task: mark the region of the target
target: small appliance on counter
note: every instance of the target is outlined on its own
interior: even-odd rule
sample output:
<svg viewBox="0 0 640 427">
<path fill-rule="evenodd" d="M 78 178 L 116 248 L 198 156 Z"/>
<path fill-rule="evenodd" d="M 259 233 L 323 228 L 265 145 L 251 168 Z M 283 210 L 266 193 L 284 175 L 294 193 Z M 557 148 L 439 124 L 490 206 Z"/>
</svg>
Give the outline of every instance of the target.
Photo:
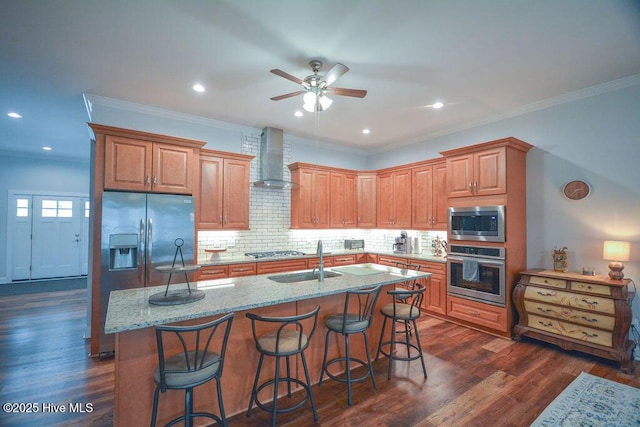
<svg viewBox="0 0 640 427">
<path fill-rule="evenodd" d="M 407 232 L 405 231 L 401 231 L 401 235 L 399 237 L 395 237 L 395 242 L 393 245 L 393 253 L 401 253 L 406 254 L 412 252 L 412 239 L 408 237 Z"/>
<path fill-rule="evenodd" d="M 364 240 L 362 239 L 347 239 L 345 240 L 344 241 L 344 249 L 351 250 L 364 250 Z"/>
</svg>

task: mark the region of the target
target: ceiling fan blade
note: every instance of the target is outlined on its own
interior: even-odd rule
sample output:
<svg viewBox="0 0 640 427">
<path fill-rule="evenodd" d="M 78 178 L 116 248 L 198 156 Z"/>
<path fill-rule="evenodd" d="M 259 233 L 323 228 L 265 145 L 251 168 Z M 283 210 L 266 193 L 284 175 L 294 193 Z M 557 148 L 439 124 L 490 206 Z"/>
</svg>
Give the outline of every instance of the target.
<svg viewBox="0 0 640 427">
<path fill-rule="evenodd" d="M 294 82 L 300 84 L 304 83 L 303 82 L 302 80 L 298 78 L 279 69 L 273 69 L 269 71 L 277 75 Z"/>
<path fill-rule="evenodd" d="M 348 67 L 340 63 L 336 63 L 324 76 L 324 80 L 327 86 L 331 84 L 348 71 L 350 71 Z"/>
<path fill-rule="evenodd" d="M 327 88 L 326 91 L 333 94 L 341 96 L 347 96 L 363 98 L 366 96 L 367 92 L 366 90 L 351 89 L 341 88 Z"/>
<path fill-rule="evenodd" d="M 289 93 L 274 97 L 270 98 L 271 100 L 276 101 L 299 95 L 307 92 L 305 91 L 298 91 L 290 93 Z"/>
</svg>

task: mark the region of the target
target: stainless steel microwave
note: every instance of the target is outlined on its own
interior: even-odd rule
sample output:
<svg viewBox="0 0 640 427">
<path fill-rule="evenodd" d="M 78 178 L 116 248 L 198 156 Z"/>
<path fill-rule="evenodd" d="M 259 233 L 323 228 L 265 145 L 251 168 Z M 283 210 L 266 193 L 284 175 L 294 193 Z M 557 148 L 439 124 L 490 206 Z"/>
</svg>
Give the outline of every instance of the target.
<svg viewBox="0 0 640 427">
<path fill-rule="evenodd" d="M 496 206 L 456 207 L 449 208 L 448 229 L 448 240 L 454 240 L 484 241 L 493 242 L 505 242 L 505 205 L 498 205 Z"/>
</svg>

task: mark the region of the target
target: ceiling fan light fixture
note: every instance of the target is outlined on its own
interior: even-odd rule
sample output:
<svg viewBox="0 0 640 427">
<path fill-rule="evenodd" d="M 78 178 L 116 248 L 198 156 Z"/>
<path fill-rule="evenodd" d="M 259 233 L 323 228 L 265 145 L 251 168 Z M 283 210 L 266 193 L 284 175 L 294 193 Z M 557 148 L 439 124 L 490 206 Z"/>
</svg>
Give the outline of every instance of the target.
<svg viewBox="0 0 640 427">
<path fill-rule="evenodd" d="M 331 99 L 324 95 L 323 95 L 319 97 L 318 101 L 321 107 L 321 111 L 327 110 L 331 105 L 333 101 Z"/>
<path fill-rule="evenodd" d="M 312 104 L 312 105 L 316 103 L 317 97 L 316 93 L 312 91 L 308 91 L 303 97 L 303 100 L 305 104 Z"/>
<path fill-rule="evenodd" d="M 315 103 L 306 103 L 303 105 L 303 109 L 311 113 L 315 111 Z"/>
</svg>

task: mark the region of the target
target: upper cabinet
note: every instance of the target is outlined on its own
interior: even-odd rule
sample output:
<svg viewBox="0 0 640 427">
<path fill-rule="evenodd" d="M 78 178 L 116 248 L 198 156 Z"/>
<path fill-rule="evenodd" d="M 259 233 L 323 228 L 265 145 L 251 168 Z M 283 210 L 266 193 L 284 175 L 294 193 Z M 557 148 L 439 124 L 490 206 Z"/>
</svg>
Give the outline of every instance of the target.
<svg viewBox="0 0 640 427">
<path fill-rule="evenodd" d="M 211 150 L 203 149 L 200 154 L 200 162 L 199 196 L 197 207 L 197 227 L 201 230 L 212 230 L 225 229 L 244 230 L 249 229 L 250 166 L 253 156 L 220 152 Z"/>
<path fill-rule="evenodd" d="M 377 178 L 376 173 L 358 173 L 357 178 L 356 203 L 357 217 L 357 227 L 376 227 L 376 202 Z"/>
<path fill-rule="evenodd" d="M 357 211 L 356 204 L 357 178 L 355 173 L 338 172 L 330 171 L 330 205 L 329 226 L 332 228 L 354 228 L 357 224 Z"/>
<path fill-rule="evenodd" d="M 108 190 L 117 190 L 182 194 L 193 194 L 195 177 L 197 176 L 197 157 L 200 149 L 205 143 L 203 142 L 94 124 L 89 124 L 96 136 L 95 165 L 95 178 L 102 180 L 102 188 Z"/>
<path fill-rule="evenodd" d="M 295 163 L 288 166 L 291 171 L 291 181 L 296 184 L 291 190 L 291 228 L 329 228 L 330 200 L 330 169 L 307 164 Z"/>
<path fill-rule="evenodd" d="M 377 178 L 377 226 L 388 228 L 411 228 L 412 204 L 411 181 L 412 176 L 411 169 L 387 169 L 378 173 Z"/>
<path fill-rule="evenodd" d="M 515 138 L 503 139 L 453 150 L 441 153 L 446 157 L 448 188 L 448 198 L 498 195 L 507 193 L 507 178 L 508 170 L 515 170 L 519 161 L 524 158 L 522 154 L 527 152 L 532 146 Z M 513 177 L 509 174 L 509 185 L 512 185 Z"/>
<path fill-rule="evenodd" d="M 434 229 L 445 230 L 447 227 L 447 188 L 446 184 L 447 180 L 446 165 L 445 161 L 441 161 L 431 164 L 427 164 L 412 168 L 412 228 L 417 229 Z"/>
</svg>

